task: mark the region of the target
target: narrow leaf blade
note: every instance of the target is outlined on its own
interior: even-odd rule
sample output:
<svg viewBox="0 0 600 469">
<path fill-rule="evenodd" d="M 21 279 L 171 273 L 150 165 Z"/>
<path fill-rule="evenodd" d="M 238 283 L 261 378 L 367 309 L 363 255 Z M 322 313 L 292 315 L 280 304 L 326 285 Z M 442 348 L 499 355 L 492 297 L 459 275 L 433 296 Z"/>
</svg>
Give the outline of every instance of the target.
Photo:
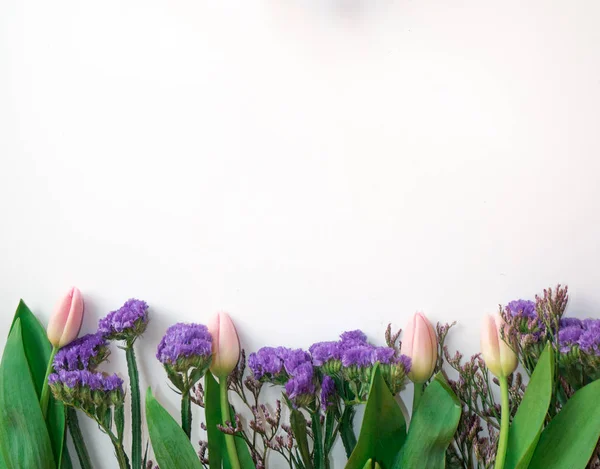
<svg viewBox="0 0 600 469">
<path fill-rule="evenodd" d="M 202 469 L 202 465 L 191 443 L 184 432 L 175 420 L 162 406 L 153 396 L 150 387 L 146 395 L 146 415 L 149 434 L 157 461 L 160 467 L 172 469 Z"/>
<path fill-rule="evenodd" d="M 596 380 L 577 391 L 568 401 L 559 413 L 542 432 L 541 436 L 529 465 L 529 469 L 581 469 L 585 468 L 600 437 L 600 389 L 600 380 Z"/>
<path fill-rule="evenodd" d="M 216 426 L 221 423 L 221 414 L 219 390 L 219 385 L 210 371 L 205 374 L 205 414 L 207 430 L 209 465 L 210 469 L 221 469 L 224 449 L 224 438 L 222 433 Z"/>
<path fill-rule="evenodd" d="M 306 426 L 307 428 L 306 420 L 301 412 L 296 409 L 292 409 L 290 416 L 290 425 L 297 443 L 298 448 L 304 465 L 307 469 L 313 469 L 312 461 L 308 444 L 308 440 Z"/>
<path fill-rule="evenodd" d="M 389 390 L 382 376 L 378 366 L 375 365 L 368 399 L 358 441 L 344 469 L 362 469 L 369 459 L 380 464 L 383 469 L 390 469 L 406 438 L 406 423 L 400 407 Z"/>
<path fill-rule="evenodd" d="M 461 413 L 461 404 L 440 371 L 427 387 L 416 411 L 411 421 L 406 442 L 402 450 L 402 456 L 394 466 L 394 468 L 411 469 L 444 469 L 445 463 L 446 450 L 451 442 L 458 426 Z"/>
<path fill-rule="evenodd" d="M 7 341 L 0 366 L 0 448 L 3 454 L 5 464 L 9 469 L 27 467 L 42 469 L 55 469 L 55 462 L 48 432 L 39 404 L 35 386 L 28 365 L 22 338 L 21 319 L 17 318 L 11 331 Z"/>
<path fill-rule="evenodd" d="M 541 434 L 552 396 L 554 368 L 554 351 L 550 344 L 547 344 L 535 368 L 525 392 L 523 399 L 514 418 L 509 431 L 507 452 L 505 464 L 505 469 L 526 469 L 532 456 Z"/>
</svg>

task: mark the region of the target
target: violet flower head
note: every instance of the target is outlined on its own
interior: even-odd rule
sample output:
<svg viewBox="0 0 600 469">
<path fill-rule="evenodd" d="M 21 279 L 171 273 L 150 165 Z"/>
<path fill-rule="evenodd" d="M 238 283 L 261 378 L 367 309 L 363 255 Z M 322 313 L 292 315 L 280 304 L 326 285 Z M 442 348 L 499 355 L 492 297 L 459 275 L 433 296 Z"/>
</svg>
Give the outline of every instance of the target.
<svg viewBox="0 0 600 469">
<path fill-rule="evenodd" d="M 86 369 L 92 371 L 109 356 L 108 343 L 100 333 L 86 335 L 77 339 L 59 350 L 54 359 L 53 366 L 56 371 L 65 370 L 69 371 Z"/>
<path fill-rule="evenodd" d="M 285 352 L 283 347 L 263 347 L 256 352 L 249 355 L 248 360 L 248 365 L 253 374 L 256 379 L 270 380 L 281 374 L 284 366 L 284 362 L 282 356 Z"/>
<path fill-rule="evenodd" d="M 146 302 L 135 299 L 130 299 L 119 309 L 111 312 L 99 321 L 98 331 L 108 340 L 124 340 L 131 344 L 141 335 L 145 332 L 148 322 L 148 306 Z"/>
<path fill-rule="evenodd" d="M 372 363 L 373 352 L 374 348 L 369 345 L 360 345 L 348 349 L 343 352 L 342 359 L 342 365 L 345 367 L 355 366 L 358 367 L 364 367 L 371 366 L 373 362 Z"/>
<path fill-rule="evenodd" d="M 564 328 L 571 327 L 575 326 L 581 329 L 582 328 L 584 327 L 584 324 L 580 319 L 571 317 L 567 317 L 561 319 L 559 324 L 560 328 Z"/>
<path fill-rule="evenodd" d="M 520 316 L 528 318 L 537 318 L 536 307 L 536 303 L 532 301 L 520 299 L 519 300 L 515 300 L 508 303 L 507 307 L 512 316 Z"/>
<path fill-rule="evenodd" d="M 395 355 L 395 350 L 390 347 L 385 347 L 373 347 L 371 354 L 371 360 L 372 364 L 378 363 L 385 364 L 390 364 L 395 363 L 399 360 Z"/>
<path fill-rule="evenodd" d="M 340 335 L 340 339 L 339 346 L 341 350 L 347 350 L 347 349 L 362 345 L 368 345 L 367 340 L 367 336 L 362 331 L 358 330 L 351 331 L 346 331 Z"/>
<path fill-rule="evenodd" d="M 56 373 L 49 375 L 48 382 L 55 398 L 66 404 L 81 408 L 88 412 L 95 406 L 100 406 L 105 409 L 110 405 L 123 406 L 124 398 L 123 380 L 116 375 L 108 375 L 104 373 L 96 372 L 92 372 L 88 370 L 63 370 Z"/>
<path fill-rule="evenodd" d="M 583 321 L 584 326 L 584 330 L 579 338 L 578 342 L 580 350 L 588 354 L 592 355 L 600 356 L 600 320 L 594 320 L 591 319 Z"/>
<path fill-rule="evenodd" d="M 311 358 L 309 354 L 301 349 L 284 349 L 281 358 L 283 358 L 284 367 L 287 373 L 291 376 L 295 376 L 296 370 L 298 367 L 307 363 L 312 366 Z"/>
<path fill-rule="evenodd" d="M 310 346 L 309 351 L 312 357 L 313 365 L 316 366 L 322 366 L 331 360 L 341 360 L 341 351 L 339 342 L 333 341 L 327 341 L 325 342 L 319 342 L 314 344 Z"/>
<path fill-rule="evenodd" d="M 577 345 L 580 338 L 584 331 L 582 328 L 575 325 L 575 326 L 562 327 L 559 331 L 558 336 L 558 341 L 561 353 L 566 353 L 571 350 L 572 346 Z"/>
<path fill-rule="evenodd" d="M 202 370 L 196 373 L 197 380 L 202 377 L 207 369 L 210 365 L 212 357 L 212 338 L 206 326 L 198 324 L 178 323 L 169 327 L 158 345 L 156 357 L 165 367 L 176 372 L 185 374 L 193 368 Z"/>
<path fill-rule="evenodd" d="M 329 376 L 325 375 L 322 381 L 320 397 L 321 405 L 322 409 L 325 411 L 336 404 L 336 389 L 334 380 Z"/>
<path fill-rule="evenodd" d="M 296 407 L 308 406 L 314 399 L 315 395 L 314 372 L 312 364 L 309 362 L 305 362 L 295 368 L 295 374 L 285 385 L 285 390 L 288 397 Z"/>
</svg>

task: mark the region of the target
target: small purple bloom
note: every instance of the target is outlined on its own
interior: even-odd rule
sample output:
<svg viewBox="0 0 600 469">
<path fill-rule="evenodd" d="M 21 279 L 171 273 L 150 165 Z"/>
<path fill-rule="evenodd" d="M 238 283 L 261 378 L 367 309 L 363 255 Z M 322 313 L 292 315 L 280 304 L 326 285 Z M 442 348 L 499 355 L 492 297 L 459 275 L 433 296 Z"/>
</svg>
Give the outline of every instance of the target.
<svg viewBox="0 0 600 469">
<path fill-rule="evenodd" d="M 351 347 L 360 344 L 367 345 L 367 337 L 365 333 L 359 330 L 353 330 L 351 331 L 346 331 L 340 335 L 341 343 L 342 347 L 349 348 L 344 345 L 348 345 Z"/>
<path fill-rule="evenodd" d="M 168 328 L 157 349 L 157 359 L 165 365 L 175 365 L 180 359 L 194 357 L 209 358 L 212 354 L 212 338 L 206 326 L 198 324 L 177 323 Z"/>
<path fill-rule="evenodd" d="M 312 398 L 315 392 L 315 386 L 313 380 L 313 368 L 311 363 L 306 362 L 296 367 L 294 376 L 285 384 L 285 389 L 289 399 L 297 405 L 299 405 L 303 402 Z"/>
<path fill-rule="evenodd" d="M 330 376 L 326 375 L 323 378 L 320 397 L 322 409 L 326 411 L 330 406 L 335 405 L 336 389 L 334 380 Z"/>
<path fill-rule="evenodd" d="M 144 332 L 148 323 L 148 306 L 146 302 L 135 299 L 130 299 L 119 309 L 110 313 L 99 321 L 98 331 L 106 338 L 110 340 L 131 340 L 140 335 Z"/>
<path fill-rule="evenodd" d="M 108 352 L 108 343 L 100 333 L 88 334 L 77 339 L 68 345 L 60 349 L 56 355 L 53 362 L 53 366 L 56 371 L 65 370 L 71 371 L 81 369 L 95 368 L 99 363 L 105 359 Z"/>
<path fill-rule="evenodd" d="M 118 375 L 114 374 L 108 376 L 104 376 L 102 382 L 102 390 L 109 392 L 119 390 L 123 393 L 123 381 Z"/>
<path fill-rule="evenodd" d="M 594 354 L 600 357 L 600 327 L 595 325 L 587 328 L 581 335 L 579 338 L 578 343 L 581 350 L 589 354 Z"/>
<path fill-rule="evenodd" d="M 285 351 L 282 356 L 286 372 L 291 376 L 295 376 L 296 370 L 298 367 L 307 363 L 312 367 L 311 359 L 309 354 L 301 349 L 284 349 Z"/>
<path fill-rule="evenodd" d="M 521 299 L 518 300 L 515 300 L 508 303 L 507 307 L 512 316 L 521 316 L 529 318 L 537 318 L 536 307 L 535 302 Z"/>
<path fill-rule="evenodd" d="M 560 319 L 560 328 L 575 327 L 583 328 L 583 324 L 581 320 L 577 318 L 569 317 L 565 318 Z"/>
<path fill-rule="evenodd" d="M 332 341 L 328 341 L 326 342 L 319 342 L 312 345 L 309 349 L 310 353 L 312 357 L 313 364 L 316 366 L 321 366 L 327 362 L 331 360 L 341 360 L 341 352 L 340 347 L 338 342 Z"/>
<path fill-rule="evenodd" d="M 368 345 L 359 345 L 344 351 L 342 358 L 342 366 L 347 367 L 351 366 L 366 367 L 372 365 L 373 347 Z"/>
<path fill-rule="evenodd" d="M 564 353 L 568 352 L 572 346 L 577 344 L 580 338 L 584 331 L 581 327 L 575 325 L 573 326 L 563 327 L 559 330 L 558 337 L 558 342 L 560 347 L 560 351 Z"/>
<path fill-rule="evenodd" d="M 265 375 L 269 375 L 274 376 L 280 373 L 283 369 L 283 358 L 281 357 L 283 349 L 282 347 L 274 348 L 276 347 L 263 347 L 255 353 L 250 354 L 248 361 L 248 365 L 256 379 L 259 379 Z"/>
<path fill-rule="evenodd" d="M 403 354 L 398 358 L 398 363 L 402 364 L 407 375 L 410 372 L 412 364 L 411 358 Z"/>
<path fill-rule="evenodd" d="M 372 365 L 378 362 L 382 364 L 391 364 L 396 362 L 399 360 L 395 356 L 395 350 L 390 347 L 374 347 L 372 350 Z"/>
</svg>

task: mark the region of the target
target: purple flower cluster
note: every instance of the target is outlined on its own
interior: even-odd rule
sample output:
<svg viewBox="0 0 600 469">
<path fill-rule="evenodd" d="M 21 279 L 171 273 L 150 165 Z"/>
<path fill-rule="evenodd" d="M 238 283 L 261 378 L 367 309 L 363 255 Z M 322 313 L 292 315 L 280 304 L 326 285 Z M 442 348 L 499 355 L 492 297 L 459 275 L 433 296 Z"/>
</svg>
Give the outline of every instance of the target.
<svg viewBox="0 0 600 469">
<path fill-rule="evenodd" d="M 268 381 L 280 377 L 287 378 L 287 376 L 294 376 L 296 369 L 301 365 L 308 363 L 312 365 L 310 355 L 306 352 L 300 349 L 291 349 L 284 347 L 263 347 L 255 353 L 250 354 L 248 361 L 248 365 L 256 379 L 264 378 Z"/>
<path fill-rule="evenodd" d="M 520 316 L 532 319 L 537 318 L 536 307 L 536 303 L 532 301 L 520 299 L 518 300 L 514 300 L 508 303 L 507 308 L 513 317 Z"/>
<path fill-rule="evenodd" d="M 132 341 L 145 332 L 148 322 L 148 306 L 146 302 L 135 299 L 129 299 L 122 307 L 115 311 L 113 311 L 99 321 L 98 330 L 104 337 L 110 340 L 125 340 Z"/>
<path fill-rule="evenodd" d="M 336 388 L 334 380 L 329 375 L 325 375 L 322 381 L 320 397 L 322 409 L 326 411 L 331 406 L 335 405 L 336 399 Z"/>
<path fill-rule="evenodd" d="M 212 354 L 212 338 L 206 326 L 198 324 L 177 323 L 168 328 L 164 336 L 158 345 L 156 357 L 163 365 L 175 365 L 184 358 L 197 357 L 205 360 L 210 358 Z"/>
<path fill-rule="evenodd" d="M 123 380 L 116 375 L 109 375 L 102 373 L 85 370 L 74 370 L 70 371 L 62 369 L 57 373 L 50 374 L 48 380 L 50 386 L 57 386 L 62 385 L 67 388 L 73 390 L 80 388 L 86 388 L 93 391 L 97 390 L 107 392 L 117 391 L 123 394 Z"/>
<path fill-rule="evenodd" d="M 591 355 L 600 356 L 600 319 L 587 319 L 582 321 L 576 318 L 563 318 L 560 322 L 560 327 L 558 337 L 558 341 L 561 352 L 566 353 L 570 351 L 574 346 L 578 346 L 580 350 Z"/>
<path fill-rule="evenodd" d="M 69 371 L 78 370 L 94 370 L 108 355 L 108 343 L 100 333 L 88 334 L 77 339 L 59 350 L 54 359 L 53 364 L 54 370 L 58 371 L 65 370 Z"/>
<path fill-rule="evenodd" d="M 314 370 L 310 355 L 301 349 L 291 349 L 284 347 L 264 347 L 249 355 L 248 365 L 256 379 L 277 384 L 284 384 L 289 399 L 297 406 L 304 405 L 313 400 L 316 388 Z"/>
</svg>

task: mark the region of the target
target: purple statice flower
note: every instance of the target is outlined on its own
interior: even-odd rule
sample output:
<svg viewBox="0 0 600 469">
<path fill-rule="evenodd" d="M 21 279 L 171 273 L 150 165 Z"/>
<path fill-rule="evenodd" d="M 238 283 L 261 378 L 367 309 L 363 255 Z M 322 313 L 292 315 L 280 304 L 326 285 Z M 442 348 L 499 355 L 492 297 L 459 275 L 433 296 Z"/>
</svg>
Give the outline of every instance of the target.
<svg viewBox="0 0 600 469">
<path fill-rule="evenodd" d="M 560 321 L 560 328 L 564 328 L 573 327 L 583 328 L 583 323 L 580 319 L 571 317 L 566 317 L 568 318 L 562 318 Z"/>
<path fill-rule="evenodd" d="M 114 374 L 112 375 L 104 376 L 102 383 L 102 390 L 107 392 L 111 392 L 117 390 L 123 393 L 123 381 L 118 375 Z"/>
<path fill-rule="evenodd" d="M 59 350 L 54 359 L 53 366 L 56 371 L 64 370 L 71 371 L 81 369 L 87 369 L 94 370 L 108 355 L 108 343 L 99 332 L 94 334 L 88 334 L 77 339 Z"/>
<path fill-rule="evenodd" d="M 402 365 L 407 375 L 410 372 L 412 364 L 411 358 L 403 354 L 398 357 L 398 358 L 398 359 L 397 363 Z"/>
<path fill-rule="evenodd" d="M 374 348 L 369 345 L 359 345 L 348 349 L 343 352 L 342 359 L 342 365 L 345 367 L 355 366 L 360 367 L 364 367 L 371 366 L 373 362 L 372 363 L 373 352 Z"/>
<path fill-rule="evenodd" d="M 191 367 L 207 367 L 210 363 L 212 355 L 212 338 L 206 326 L 197 324 L 178 323 L 169 327 L 164 336 L 158 345 L 156 357 L 163 365 L 168 365 L 174 367 L 177 371 L 184 372 L 188 371 Z"/>
<path fill-rule="evenodd" d="M 248 365 L 256 379 L 261 379 L 263 376 L 267 378 L 273 377 L 280 374 L 283 370 L 284 362 L 282 356 L 284 353 L 284 347 L 263 347 L 256 352 L 249 355 L 248 361 Z"/>
<path fill-rule="evenodd" d="M 328 341 L 326 342 L 319 342 L 312 345 L 309 349 L 309 351 L 312 357 L 313 365 L 316 366 L 321 366 L 331 360 L 341 360 L 341 354 L 340 343 L 335 341 Z"/>
<path fill-rule="evenodd" d="M 589 318 L 582 321 L 582 327 L 586 329 L 587 330 L 600 328 L 600 319 L 593 319 Z"/>
<path fill-rule="evenodd" d="M 579 338 L 578 343 L 579 347 L 583 352 L 600 356 L 600 320 L 594 319 L 583 320 L 584 330 Z"/>
<path fill-rule="evenodd" d="M 336 391 L 335 382 L 329 375 L 325 375 L 322 381 L 320 397 L 321 405 L 322 409 L 325 411 L 336 403 Z"/>
<path fill-rule="evenodd" d="M 371 354 L 371 361 L 373 365 L 378 362 L 382 364 L 389 364 L 395 363 L 399 360 L 395 355 L 395 350 L 390 347 L 386 347 L 380 346 L 382 347 L 373 347 Z"/>
<path fill-rule="evenodd" d="M 520 299 L 519 300 L 515 300 L 508 303 L 507 307 L 512 316 L 520 316 L 528 318 L 537 318 L 536 307 L 536 303 L 532 301 Z"/>
<path fill-rule="evenodd" d="M 574 325 L 571 326 L 563 327 L 559 330 L 558 337 L 558 341 L 561 353 L 566 353 L 570 351 L 571 347 L 578 344 L 580 338 L 584 331 L 581 327 Z"/>
<path fill-rule="evenodd" d="M 296 407 L 304 406 L 311 402 L 314 398 L 315 390 L 314 379 L 314 370 L 312 364 L 309 362 L 304 362 L 296 367 L 294 376 L 285 384 L 285 390 L 288 397 Z"/>
<path fill-rule="evenodd" d="M 283 352 L 281 356 L 283 360 L 285 371 L 291 376 L 295 376 L 296 372 L 296 369 L 300 366 L 308 363 L 312 366 L 311 358 L 309 354 L 301 349 L 288 349 L 282 348 Z"/>
<path fill-rule="evenodd" d="M 88 370 L 61 370 L 57 373 L 49 374 L 48 381 L 50 386 L 62 385 L 67 388 L 74 390 L 86 388 L 92 391 L 97 391 L 110 392 L 118 390 L 123 394 L 123 381 L 117 374 L 109 375 L 98 372 L 92 372 Z"/>
<path fill-rule="evenodd" d="M 135 299 L 129 299 L 122 307 L 115 311 L 113 311 L 99 321 L 98 332 L 102 334 L 107 340 L 125 340 L 132 342 L 139 336 L 144 333 L 148 323 L 148 306 L 146 302 Z"/>
<path fill-rule="evenodd" d="M 368 345 L 367 340 L 367 336 L 362 331 L 358 330 L 354 330 L 350 331 L 346 331 L 340 335 L 340 339 L 339 346 L 341 350 L 347 350 L 347 349 L 362 345 Z"/>
</svg>

